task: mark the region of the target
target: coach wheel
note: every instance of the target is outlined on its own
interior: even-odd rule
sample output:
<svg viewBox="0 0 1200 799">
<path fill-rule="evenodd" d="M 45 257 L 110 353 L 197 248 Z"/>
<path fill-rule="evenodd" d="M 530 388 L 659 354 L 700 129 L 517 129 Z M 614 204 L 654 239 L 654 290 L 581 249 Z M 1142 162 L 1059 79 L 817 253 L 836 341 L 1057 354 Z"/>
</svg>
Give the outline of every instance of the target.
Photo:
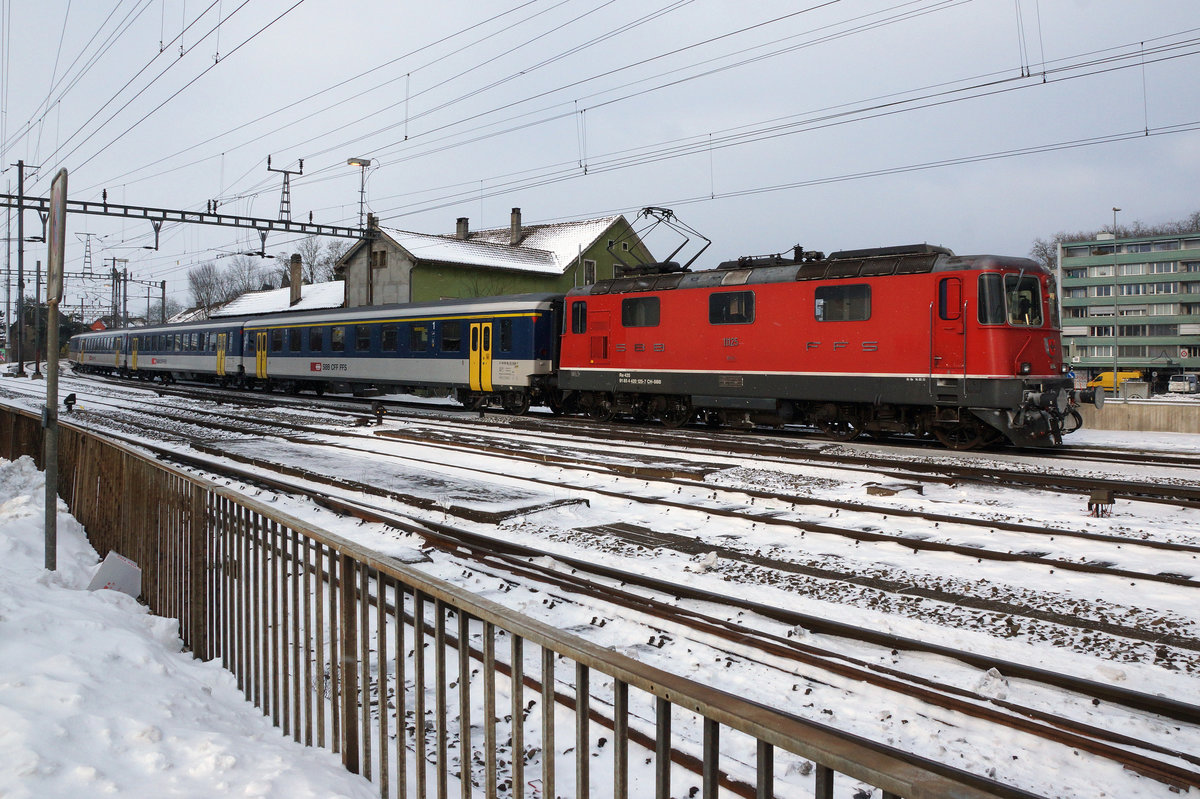
<svg viewBox="0 0 1200 799">
<path fill-rule="evenodd" d="M 827 436 L 832 439 L 840 441 L 850 441 L 858 438 L 862 432 L 862 428 L 852 421 L 840 419 L 821 421 L 818 425 L 819 429 Z"/>
<path fill-rule="evenodd" d="M 514 415 L 522 415 L 529 411 L 531 403 L 529 395 L 524 392 L 506 392 L 503 398 L 503 406 L 506 411 Z"/>
<path fill-rule="evenodd" d="M 323 396 L 326 390 L 326 385 L 322 382 L 316 384 L 314 388 L 314 392 L 318 397 Z"/>
<path fill-rule="evenodd" d="M 938 441 L 949 449 L 958 450 L 968 450 L 978 448 L 985 443 L 985 432 L 978 421 L 964 421 L 958 425 L 949 427 L 939 426 L 934 428 L 933 432 Z"/>
<path fill-rule="evenodd" d="M 681 398 L 667 400 L 666 407 L 660 416 L 663 425 L 669 428 L 679 428 L 687 424 L 692 418 L 694 411 L 689 401 Z"/>
</svg>

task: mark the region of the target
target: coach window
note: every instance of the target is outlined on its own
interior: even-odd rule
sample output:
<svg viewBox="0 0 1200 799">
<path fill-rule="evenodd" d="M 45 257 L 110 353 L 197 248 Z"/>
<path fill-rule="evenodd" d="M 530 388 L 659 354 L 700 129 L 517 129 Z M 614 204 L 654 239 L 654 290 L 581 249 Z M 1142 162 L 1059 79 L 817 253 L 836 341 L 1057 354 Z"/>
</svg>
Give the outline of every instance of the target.
<svg viewBox="0 0 1200 799">
<path fill-rule="evenodd" d="M 282 352 L 285 334 L 285 331 L 282 329 L 277 328 L 270 331 L 270 352 Z"/>
<path fill-rule="evenodd" d="M 445 352 L 457 352 L 461 351 L 462 343 L 461 322 L 456 320 L 443 322 L 441 334 L 441 350 Z"/>
<path fill-rule="evenodd" d="M 409 347 L 411 352 L 423 352 L 428 349 L 429 335 L 429 330 L 427 326 L 423 324 L 413 324 L 410 331 Z"/>
<path fill-rule="evenodd" d="M 324 327 L 314 327 L 309 329 L 309 350 L 313 353 L 319 353 L 323 351 L 324 347 L 323 339 L 324 337 Z"/>
<path fill-rule="evenodd" d="M 509 319 L 502 319 L 499 323 L 499 351 L 504 352 L 513 352 L 513 333 L 514 327 L 513 320 Z"/>
<path fill-rule="evenodd" d="M 291 352 L 296 353 L 301 351 L 301 333 L 300 329 L 290 329 L 288 337 L 288 350 Z"/>
<path fill-rule="evenodd" d="M 182 334 L 178 333 L 174 335 L 173 348 L 174 351 L 179 352 L 183 350 L 182 343 Z"/>
<path fill-rule="evenodd" d="M 978 319 L 980 324 L 998 325 L 1005 323 L 1005 311 L 1002 284 L 1002 276 L 994 273 L 981 274 L 978 281 Z"/>
<path fill-rule="evenodd" d="M 869 319 L 871 314 L 871 295 L 870 286 L 865 284 L 856 284 L 852 285 L 832 285 L 816 287 L 814 309 L 816 321 L 864 321 Z"/>
<path fill-rule="evenodd" d="M 371 329 L 370 325 L 360 324 L 355 326 L 355 350 L 358 352 L 364 352 L 370 350 Z"/>
<path fill-rule="evenodd" d="M 623 299 L 621 308 L 622 316 L 622 327 L 654 327 L 659 325 L 660 315 L 660 305 L 658 297 L 640 297 Z"/>
<path fill-rule="evenodd" d="M 336 352 L 340 352 L 344 351 L 345 332 L 345 326 L 332 326 L 330 329 L 330 343 L 331 351 Z"/>
<path fill-rule="evenodd" d="M 749 291 L 729 292 L 714 293 L 709 296 L 709 324 L 746 324 L 753 323 L 755 316 L 755 302 L 754 293 Z"/>
<path fill-rule="evenodd" d="M 398 326 L 395 324 L 384 324 L 381 328 L 381 350 L 387 352 L 392 352 L 398 350 Z"/>
<path fill-rule="evenodd" d="M 575 334 L 587 333 L 587 303 L 584 301 L 577 301 L 572 303 L 571 308 L 571 332 Z"/>
</svg>

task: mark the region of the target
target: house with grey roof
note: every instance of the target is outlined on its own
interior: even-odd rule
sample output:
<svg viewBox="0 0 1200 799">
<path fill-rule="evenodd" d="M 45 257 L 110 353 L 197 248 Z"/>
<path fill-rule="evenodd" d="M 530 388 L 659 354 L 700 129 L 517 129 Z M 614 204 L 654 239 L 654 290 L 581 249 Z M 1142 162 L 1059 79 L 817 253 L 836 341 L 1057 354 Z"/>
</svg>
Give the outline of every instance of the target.
<svg viewBox="0 0 1200 799">
<path fill-rule="evenodd" d="M 623 215 L 560 223 L 523 225 L 520 208 L 513 208 L 509 227 L 471 232 L 467 218 L 459 218 L 454 235 L 434 235 L 381 227 L 371 218 L 368 223 L 371 235 L 351 247 L 334 269 L 345 280 L 346 307 L 539 292 L 565 292 L 571 288 L 621 276 L 624 264 L 646 263 L 654 260 Z"/>
</svg>

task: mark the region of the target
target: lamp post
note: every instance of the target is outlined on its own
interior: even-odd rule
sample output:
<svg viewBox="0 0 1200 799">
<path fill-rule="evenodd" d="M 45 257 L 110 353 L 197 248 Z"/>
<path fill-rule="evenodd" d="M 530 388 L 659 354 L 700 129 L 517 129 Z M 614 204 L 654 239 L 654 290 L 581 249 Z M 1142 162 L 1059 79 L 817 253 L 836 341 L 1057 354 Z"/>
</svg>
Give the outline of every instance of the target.
<svg viewBox="0 0 1200 799">
<path fill-rule="evenodd" d="M 1118 369 L 1119 347 L 1119 317 L 1118 298 L 1119 294 L 1117 252 L 1117 214 L 1121 209 L 1117 207 L 1113 207 L 1113 308 L 1114 312 L 1113 327 L 1113 398 L 1118 397 Z"/>
<path fill-rule="evenodd" d="M 360 215 L 359 224 L 360 228 L 364 226 L 365 215 L 365 177 L 366 169 L 373 163 L 370 159 L 361 157 L 349 158 L 347 164 L 351 166 L 358 166 L 361 170 L 360 195 Z"/>
</svg>

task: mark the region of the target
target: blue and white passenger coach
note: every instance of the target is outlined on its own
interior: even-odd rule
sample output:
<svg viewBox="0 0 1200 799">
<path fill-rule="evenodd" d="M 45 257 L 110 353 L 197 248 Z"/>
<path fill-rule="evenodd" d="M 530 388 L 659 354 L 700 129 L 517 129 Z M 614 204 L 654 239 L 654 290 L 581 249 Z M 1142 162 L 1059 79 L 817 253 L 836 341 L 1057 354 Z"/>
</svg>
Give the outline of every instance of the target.
<svg viewBox="0 0 1200 799">
<path fill-rule="evenodd" d="M 259 317 L 243 323 L 242 361 L 246 380 L 288 390 L 323 391 L 337 384 L 369 384 L 384 390 L 429 389 L 450 392 L 470 408 L 492 403 L 522 413 L 532 402 L 547 402 L 557 360 L 557 336 L 561 297 L 549 294 L 527 295 L 352 308 Z"/>
</svg>

